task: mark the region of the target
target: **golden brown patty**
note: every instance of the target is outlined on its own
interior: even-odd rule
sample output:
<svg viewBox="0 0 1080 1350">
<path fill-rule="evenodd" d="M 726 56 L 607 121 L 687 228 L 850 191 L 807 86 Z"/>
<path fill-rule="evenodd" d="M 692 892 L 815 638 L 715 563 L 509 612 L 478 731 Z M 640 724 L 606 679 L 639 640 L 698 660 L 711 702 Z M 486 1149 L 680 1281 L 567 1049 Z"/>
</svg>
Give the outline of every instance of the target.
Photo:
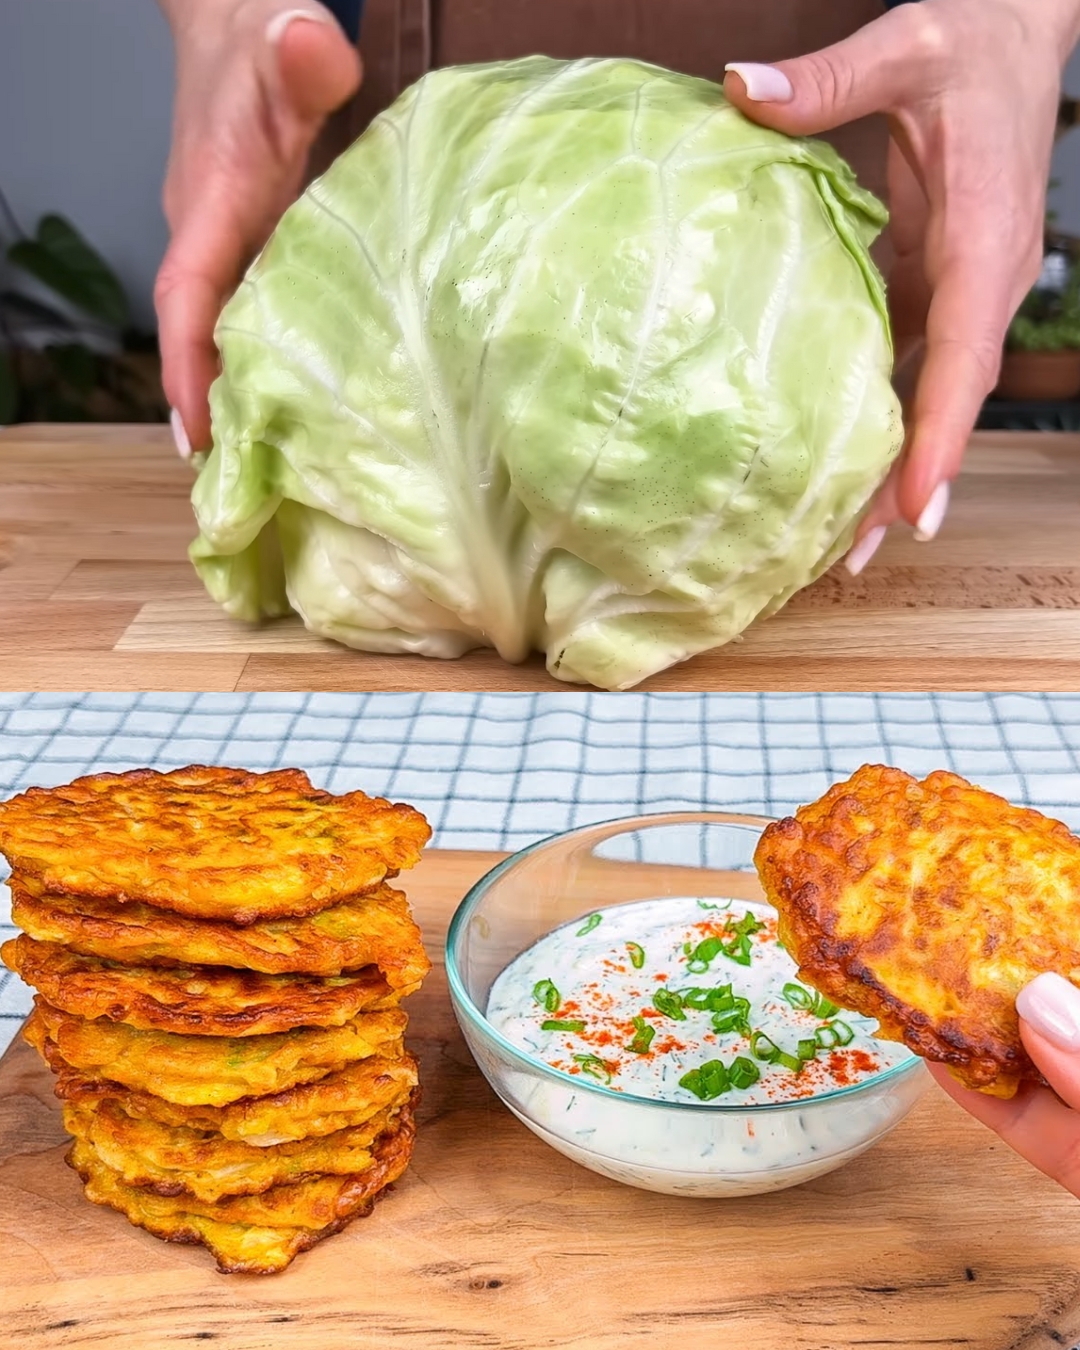
<svg viewBox="0 0 1080 1350">
<path fill-rule="evenodd" d="M 383 884 L 364 895 L 338 902 L 310 916 L 259 921 L 243 928 L 219 921 L 193 919 L 140 903 L 121 904 L 89 897 L 48 895 L 34 879 L 14 875 L 11 880 L 13 922 L 36 939 L 66 944 L 74 950 L 106 959 L 156 966 L 182 964 L 221 965 L 267 973 L 302 973 L 327 976 L 376 965 L 393 989 L 412 992 L 431 968 L 404 894 Z"/>
<path fill-rule="evenodd" d="M 431 832 L 419 812 L 356 792 L 338 796 L 313 788 L 306 774 L 296 768 L 260 773 L 224 768 L 193 766 L 164 774 L 151 769 L 88 776 L 56 789 L 32 788 L 0 805 L 0 848 L 15 870 L 36 878 L 50 892 L 147 903 L 192 916 L 247 924 L 264 917 L 313 913 L 340 898 L 354 895 L 415 864 Z"/>
<path fill-rule="evenodd" d="M 295 1027 L 340 1026 L 361 1012 L 395 1007 L 400 998 L 373 969 L 339 977 L 275 976 L 211 967 L 161 968 L 123 965 L 72 952 L 56 943 L 42 943 L 23 935 L 0 947 L 0 958 L 57 1009 L 89 1019 L 103 1017 L 135 1028 L 205 1036 L 253 1036 L 287 1031 Z"/>
<path fill-rule="evenodd" d="M 339 1027 L 303 1028 L 269 1035 L 238 1037 L 203 1037 L 137 1029 L 103 1019 L 89 1021 L 56 1009 L 39 997 L 23 1034 L 30 1043 L 40 1045 L 43 1035 L 54 1042 L 64 1060 L 87 1075 L 108 1078 L 181 1105 L 225 1105 L 245 1097 L 281 1092 L 298 1084 L 312 1082 L 353 1062 L 377 1054 L 394 1057 L 401 1053 L 401 1038 L 408 1018 L 400 1009 L 360 1014 Z"/>
<path fill-rule="evenodd" d="M 1021 1081 L 1042 1079 L 1020 1041 L 1015 996 L 1027 982 L 1044 971 L 1055 971 L 1080 986 L 1080 843 L 1064 825 L 977 788 L 952 773 L 934 772 L 922 782 L 897 769 L 865 765 L 847 782 L 835 785 L 817 802 L 766 828 L 754 857 L 766 895 L 780 913 L 779 934 L 805 980 L 840 1005 L 878 1019 L 882 1038 L 901 1041 L 921 1056 L 944 1063 L 961 1083 L 997 1096 L 1012 1097 Z"/>
<path fill-rule="evenodd" d="M 395 1058 L 378 1055 L 363 1059 L 314 1082 L 264 1096 L 243 1098 L 220 1108 L 206 1105 L 182 1106 L 107 1079 L 90 1077 L 66 1063 L 55 1045 L 31 1019 L 27 1034 L 57 1075 L 55 1094 L 64 1101 L 92 1107 L 114 1101 L 127 1115 L 185 1129 L 217 1133 L 226 1138 L 265 1147 L 289 1141 L 323 1136 L 368 1122 L 378 1111 L 403 1104 L 418 1083 L 416 1061 L 406 1052 Z"/>
<path fill-rule="evenodd" d="M 318 1176 L 356 1175 L 371 1165 L 373 1143 L 384 1133 L 397 1127 L 403 1104 L 379 1111 L 365 1123 L 322 1136 L 262 1148 L 226 1139 L 216 1133 L 165 1125 L 150 1118 L 129 1116 L 116 1101 L 103 1101 L 92 1106 L 69 1104 L 64 1108 L 64 1125 L 70 1134 L 87 1142 L 101 1159 L 128 1186 L 139 1186 L 165 1196 L 187 1195 L 211 1204 L 228 1195 L 254 1194 Z"/>
<path fill-rule="evenodd" d="M 190 1197 L 166 1197 L 147 1190 L 126 1185 L 82 1140 L 76 1140 L 66 1158 L 84 1181 L 86 1195 L 91 1201 L 120 1211 L 134 1224 L 165 1240 L 207 1246 L 223 1273 L 273 1273 L 284 1269 L 297 1254 L 330 1234 L 341 1230 L 350 1220 L 370 1212 L 374 1201 L 407 1167 L 412 1149 L 414 1129 L 409 1108 L 404 1108 L 396 1132 L 385 1134 L 373 1151 L 375 1160 L 357 1176 L 322 1178 L 276 1187 L 255 1196 L 238 1196 L 210 1205 Z"/>
</svg>

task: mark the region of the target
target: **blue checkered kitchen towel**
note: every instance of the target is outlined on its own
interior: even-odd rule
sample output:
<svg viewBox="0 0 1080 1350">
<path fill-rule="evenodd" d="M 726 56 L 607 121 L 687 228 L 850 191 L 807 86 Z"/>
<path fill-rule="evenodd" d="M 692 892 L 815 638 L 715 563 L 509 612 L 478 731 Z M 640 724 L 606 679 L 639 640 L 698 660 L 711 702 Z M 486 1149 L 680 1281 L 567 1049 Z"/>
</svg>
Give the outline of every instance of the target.
<svg viewBox="0 0 1080 1350">
<path fill-rule="evenodd" d="M 916 774 L 947 767 L 1015 801 L 1032 805 L 1080 830 L 1080 694 L 621 694 L 571 692 L 547 694 L 197 694 L 0 694 L 0 798 L 31 784 L 55 785 L 87 772 L 151 765 L 164 769 L 199 762 L 258 768 L 297 764 L 334 792 L 356 788 L 414 804 L 432 822 L 435 847 L 514 849 L 554 832 L 622 815 L 673 809 L 728 809 L 775 815 L 787 813 L 866 761 L 891 763 Z M 30 991 L 6 971 L 0 977 L 0 1051 L 30 1007 Z M 0 885 L 0 940 L 12 935 L 6 888 Z"/>
</svg>

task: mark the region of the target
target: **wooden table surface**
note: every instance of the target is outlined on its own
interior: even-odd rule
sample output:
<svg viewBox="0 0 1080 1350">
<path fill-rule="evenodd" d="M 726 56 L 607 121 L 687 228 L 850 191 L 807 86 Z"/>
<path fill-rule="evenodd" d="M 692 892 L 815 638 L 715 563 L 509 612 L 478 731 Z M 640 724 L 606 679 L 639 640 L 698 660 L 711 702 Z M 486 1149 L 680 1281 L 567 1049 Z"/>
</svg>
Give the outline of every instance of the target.
<svg viewBox="0 0 1080 1350">
<path fill-rule="evenodd" d="M 0 628 L 5 638 L 0 680 L 6 689 L 279 689 L 524 690 L 573 688 L 548 677 L 538 657 L 517 668 L 484 651 L 450 662 L 357 653 L 308 635 L 296 620 L 252 628 L 228 620 L 205 595 L 185 556 L 194 528 L 188 500 L 192 471 L 176 457 L 166 428 L 30 426 L 0 430 Z M 1080 658 L 1080 435 L 983 433 L 975 437 L 942 534 L 933 544 L 916 544 L 907 528 L 894 530 L 862 578 L 851 579 L 838 567 L 739 642 L 665 672 L 640 687 L 651 689 L 1076 689 Z"/>
<path fill-rule="evenodd" d="M 722 1201 L 663 1196 L 620 1185 L 580 1168 L 537 1139 L 502 1106 L 476 1068 L 453 1020 L 441 957 L 447 921 L 467 887 L 500 855 L 432 851 L 405 881 L 435 966 L 421 993 L 408 1001 L 410 1042 L 419 1056 L 424 1093 L 414 1163 L 374 1214 L 301 1256 L 278 1277 L 220 1276 L 203 1249 L 164 1244 L 83 1199 L 76 1177 L 63 1163 L 64 1143 L 49 1072 L 20 1040 L 0 1063 L 0 1345 L 36 1350 L 82 1347 L 149 1350 L 206 1340 L 229 1350 L 623 1350 L 627 1347 L 730 1346 L 743 1350 L 966 1347 L 970 1350 L 1061 1350 L 1080 1340 L 1080 1208 L 1074 1199 L 1029 1167 L 934 1088 L 892 1135 L 835 1173 L 783 1192 Z"/>
</svg>

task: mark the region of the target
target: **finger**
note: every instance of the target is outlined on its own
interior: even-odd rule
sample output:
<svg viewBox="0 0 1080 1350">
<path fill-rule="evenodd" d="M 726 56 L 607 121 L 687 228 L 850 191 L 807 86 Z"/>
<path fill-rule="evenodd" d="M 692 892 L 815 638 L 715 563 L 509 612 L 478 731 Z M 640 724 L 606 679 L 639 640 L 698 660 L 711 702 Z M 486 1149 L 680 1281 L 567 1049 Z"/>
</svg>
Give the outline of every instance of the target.
<svg viewBox="0 0 1080 1350">
<path fill-rule="evenodd" d="M 1062 1101 L 1049 1089 L 1026 1083 L 1011 1100 L 996 1098 L 962 1087 L 942 1065 L 930 1063 L 928 1067 L 932 1075 L 947 1094 L 975 1118 L 995 1132 L 1022 1157 L 1080 1198 L 1080 1114 Z"/>
<path fill-rule="evenodd" d="M 207 394 L 220 369 L 213 333 L 224 299 L 236 285 L 250 246 L 224 210 L 218 193 L 205 196 L 192 206 L 170 244 L 156 279 L 154 296 L 157 315 L 164 391 L 172 409 L 178 414 L 191 450 L 208 449 L 212 438 Z"/>
<path fill-rule="evenodd" d="M 924 76 L 926 68 L 913 48 L 920 27 L 898 9 L 867 25 L 842 42 L 805 56 L 771 65 L 733 61 L 725 67 L 724 93 L 745 115 L 758 122 L 793 135 L 814 135 L 876 112 L 892 109 L 913 91 L 914 84 Z"/>
<path fill-rule="evenodd" d="M 942 522 L 948 491 L 947 485 L 957 474 L 982 404 L 996 383 L 1004 338 L 1013 303 L 1014 266 L 998 249 L 982 246 L 969 239 L 963 249 L 953 252 L 942 264 L 927 317 L 925 351 L 913 405 L 913 423 L 899 484 L 898 497 L 901 512 L 922 539 L 934 538 Z"/>
<path fill-rule="evenodd" d="M 1033 1060 L 1060 1096 L 1080 1112 L 1080 987 L 1060 974 L 1046 971 L 1027 983 L 1017 996 L 1016 1004 L 1020 1019 L 1021 1036 Z"/>
<path fill-rule="evenodd" d="M 1059 1097 L 1077 1112 L 1080 1121 L 1080 1052 L 1062 1050 L 1021 1020 L 1021 1037 L 1033 1061 Z"/>
<path fill-rule="evenodd" d="M 894 348 L 893 384 L 901 403 L 905 425 L 908 421 L 924 349 L 925 321 L 931 295 L 925 278 L 922 245 L 929 209 L 922 185 L 894 136 L 889 142 L 888 175 L 891 240 L 895 256 L 890 271 L 888 293 Z M 852 548 L 844 561 L 851 575 L 859 575 L 884 540 L 886 529 L 902 517 L 898 496 L 904 452 L 900 454 L 858 526 Z"/>
<path fill-rule="evenodd" d="M 361 65 L 358 51 L 335 22 L 300 22 L 317 17 L 314 13 L 292 10 L 275 16 L 267 28 L 268 46 L 276 58 L 276 75 L 294 113 L 305 121 L 318 121 L 345 102 L 356 92 L 361 80 Z"/>
</svg>

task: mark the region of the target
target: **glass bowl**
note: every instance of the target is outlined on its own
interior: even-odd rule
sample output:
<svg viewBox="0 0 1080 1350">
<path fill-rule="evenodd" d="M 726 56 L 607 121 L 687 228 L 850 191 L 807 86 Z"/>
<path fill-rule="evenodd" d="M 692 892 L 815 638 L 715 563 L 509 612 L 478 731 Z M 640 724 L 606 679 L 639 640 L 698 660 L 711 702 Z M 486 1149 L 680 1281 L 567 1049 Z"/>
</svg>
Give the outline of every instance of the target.
<svg viewBox="0 0 1080 1350">
<path fill-rule="evenodd" d="M 452 1005 L 468 1046 L 485 1077 L 510 1111 L 540 1138 L 574 1161 L 616 1181 L 659 1192 L 710 1197 L 744 1195 L 786 1188 L 827 1173 L 863 1152 L 902 1121 L 930 1081 L 921 1060 L 910 1054 L 860 1082 L 797 1101 L 756 1105 L 661 1101 L 612 1090 L 600 1083 L 556 1070 L 510 1042 L 485 1019 L 492 982 L 514 958 L 556 927 L 605 907 L 672 896 L 764 901 L 751 857 L 767 818 L 709 812 L 675 812 L 610 821 L 553 836 L 512 855 L 474 884 L 455 913 L 448 931 L 446 961 Z"/>
</svg>

